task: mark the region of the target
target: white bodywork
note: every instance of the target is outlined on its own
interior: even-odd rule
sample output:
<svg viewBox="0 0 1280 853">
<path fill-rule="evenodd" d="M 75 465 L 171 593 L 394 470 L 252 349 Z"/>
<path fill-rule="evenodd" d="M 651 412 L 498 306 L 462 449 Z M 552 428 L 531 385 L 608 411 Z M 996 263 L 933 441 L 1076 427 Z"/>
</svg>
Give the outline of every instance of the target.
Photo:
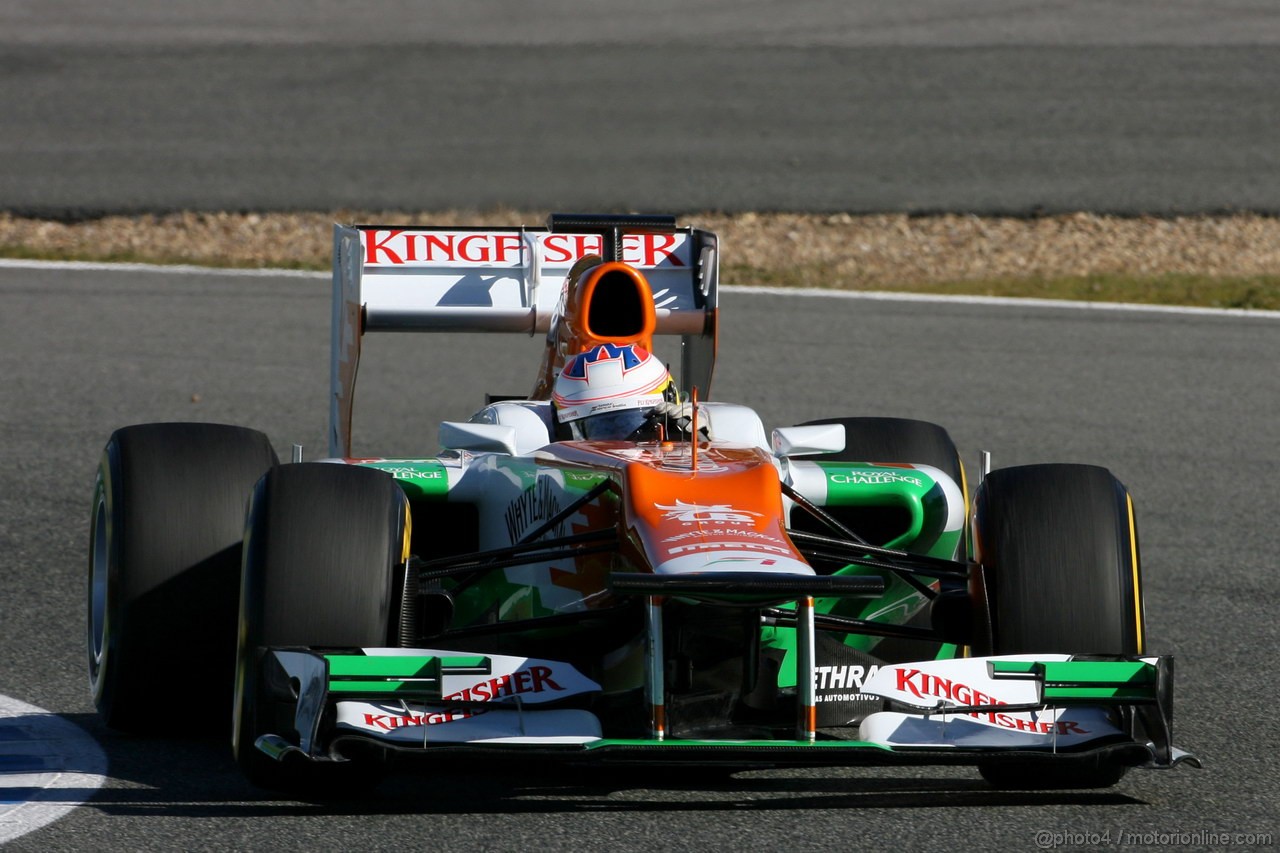
<svg viewBox="0 0 1280 853">
<path fill-rule="evenodd" d="M 457 228 L 398 228 L 378 226 L 335 226 L 334 245 L 329 456 L 337 458 L 350 456 L 354 386 L 363 335 L 375 331 L 546 333 L 561 306 L 567 275 L 580 258 L 601 253 L 601 236 L 522 227 L 468 230 Z M 621 259 L 642 273 L 652 289 L 657 334 L 682 335 L 681 385 L 708 390 L 714 361 L 718 267 L 715 234 L 682 227 L 669 232 L 625 234 Z"/>
<path fill-rule="evenodd" d="M 1106 710 L 1092 707 L 1046 708 L 1039 710 L 1001 710 L 999 706 L 1023 707 L 1043 702 L 1035 680 L 992 676 L 989 661 L 1070 661 L 1071 655 L 1044 654 L 971 658 L 884 665 L 864 681 L 863 692 L 922 709 L 930 709 L 933 713 L 876 712 L 864 718 L 859 735 L 865 741 L 893 746 L 948 747 L 1070 747 L 1121 733 Z M 986 709 L 948 714 L 946 708 L 979 707 Z"/>
<path fill-rule="evenodd" d="M 445 700 L 437 705 L 409 702 L 378 702 L 363 700 L 339 700 L 336 704 L 337 726 L 391 742 L 410 744 L 443 743 L 481 743 L 580 744 L 601 738 L 599 719 L 587 711 L 571 709 L 539 710 L 538 706 L 570 697 L 599 691 L 601 686 L 565 662 L 487 654 L 490 672 L 482 674 L 443 674 L 441 691 Z M 448 657 L 458 652 L 429 649 L 364 649 L 368 653 L 382 657 L 399 655 Z"/>
</svg>

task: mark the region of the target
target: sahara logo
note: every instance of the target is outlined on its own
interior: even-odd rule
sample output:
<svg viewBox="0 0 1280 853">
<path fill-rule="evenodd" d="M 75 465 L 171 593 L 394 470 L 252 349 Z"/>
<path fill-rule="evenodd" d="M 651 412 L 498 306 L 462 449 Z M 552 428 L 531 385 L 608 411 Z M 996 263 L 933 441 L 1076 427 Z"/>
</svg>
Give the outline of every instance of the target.
<svg viewBox="0 0 1280 853">
<path fill-rule="evenodd" d="M 831 665 L 814 667 L 815 688 L 818 693 L 817 702 L 879 701 L 881 697 L 861 692 L 865 680 L 878 672 L 880 666 L 844 665 Z"/>
<path fill-rule="evenodd" d="M 730 504 L 709 505 L 689 504 L 677 499 L 675 506 L 656 504 L 657 509 L 665 511 L 664 519 L 679 521 L 686 524 L 709 522 L 735 524 L 753 524 L 753 517 L 760 517 L 761 513 L 735 509 Z"/>
</svg>

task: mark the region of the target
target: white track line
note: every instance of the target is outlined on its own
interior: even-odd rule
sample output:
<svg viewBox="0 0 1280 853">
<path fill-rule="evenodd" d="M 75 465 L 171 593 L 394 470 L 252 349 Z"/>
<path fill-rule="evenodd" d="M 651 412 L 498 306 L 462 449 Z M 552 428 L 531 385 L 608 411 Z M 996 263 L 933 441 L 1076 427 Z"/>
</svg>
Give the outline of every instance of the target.
<svg viewBox="0 0 1280 853">
<path fill-rule="evenodd" d="M 851 291 L 828 289 L 761 286 L 722 285 L 721 290 L 731 294 L 755 294 L 794 297 L 973 305 L 1000 307 L 1029 307 L 1076 310 L 1118 311 L 1229 317 L 1280 320 L 1280 311 L 1269 310 L 1153 305 L 1149 304 L 956 295 L 905 293 L 885 291 Z M 330 272 L 306 271 L 268 268 L 256 269 L 206 267 L 191 265 L 167 265 L 132 263 L 115 264 L 94 262 L 0 259 L 0 269 L 19 269 L 156 273 L 174 275 L 208 275 L 235 277 L 270 277 L 329 279 Z"/>
<path fill-rule="evenodd" d="M 49 261 L 18 259 L 0 259 L 0 269 L 16 269 L 127 272 L 154 273 L 181 275 L 219 275 L 235 277 L 331 278 L 331 273 L 314 271 L 268 268 L 260 269 L 205 267 L 194 265 L 174 265 L 131 263 L 114 263 L 67 261 Z"/>
<path fill-rule="evenodd" d="M 0 695 L 0 846 L 59 819 L 90 798 L 104 783 L 107 771 L 107 759 L 99 745 L 79 727 L 46 710 Z"/>
<path fill-rule="evenodd" d="M 978 305 L 1006 307 L 1036 307 L 1083 310 L 1134 311 L 1159 313 L 1280 319 L 1280 311 L 1266 310 L 1157 305 L 1136 303 L 1101 302 L 965 295 L 924 294 L 874 291 L 856 291 L 756 286 L 725 286 L 724 290 L 740 293 L 844 299 Z"/>
</svg>

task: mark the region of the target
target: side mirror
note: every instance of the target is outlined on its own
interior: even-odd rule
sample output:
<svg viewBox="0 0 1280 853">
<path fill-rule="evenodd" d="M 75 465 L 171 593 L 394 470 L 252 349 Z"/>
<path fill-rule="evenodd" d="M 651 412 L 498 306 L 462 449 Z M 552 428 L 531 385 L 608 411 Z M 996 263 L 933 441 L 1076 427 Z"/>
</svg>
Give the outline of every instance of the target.
<svg viewBox="0 0 1280 853">
<path fill-rule="evenodd" d="M 841 451 L 845 449 L 846 442 L 844 425 L 834 424 L 795 426 L 775 429 L 772 434 L 772 444 L 774 455 L 785 457 Z"/>
<path fill-rule="evenodd" d="M 511 426 L 492 424 L 447 421 L 441 423 L 439 431 L 439 442 L 442 448 L 456 450 L 465 450 L 479 452 L 498 452 L 516 456 L 516 429 Z"/>
</svg>

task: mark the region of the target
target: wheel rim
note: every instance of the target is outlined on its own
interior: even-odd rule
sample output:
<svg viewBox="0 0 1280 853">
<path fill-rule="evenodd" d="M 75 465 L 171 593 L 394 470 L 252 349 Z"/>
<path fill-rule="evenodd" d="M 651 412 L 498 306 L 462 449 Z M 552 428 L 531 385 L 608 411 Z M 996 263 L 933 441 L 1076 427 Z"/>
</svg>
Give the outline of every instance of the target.
<svg viewBox="0 0 1280 853">
<path fill-rule="evenodd" d="M 91 677 L 96 681 L 105 650 L 108 576 L 109 561 L 105 496 L 99 493 L 93 516 L 91 536 L 92 547 L 90 565 L 88 631 Z"/>
</svg>

